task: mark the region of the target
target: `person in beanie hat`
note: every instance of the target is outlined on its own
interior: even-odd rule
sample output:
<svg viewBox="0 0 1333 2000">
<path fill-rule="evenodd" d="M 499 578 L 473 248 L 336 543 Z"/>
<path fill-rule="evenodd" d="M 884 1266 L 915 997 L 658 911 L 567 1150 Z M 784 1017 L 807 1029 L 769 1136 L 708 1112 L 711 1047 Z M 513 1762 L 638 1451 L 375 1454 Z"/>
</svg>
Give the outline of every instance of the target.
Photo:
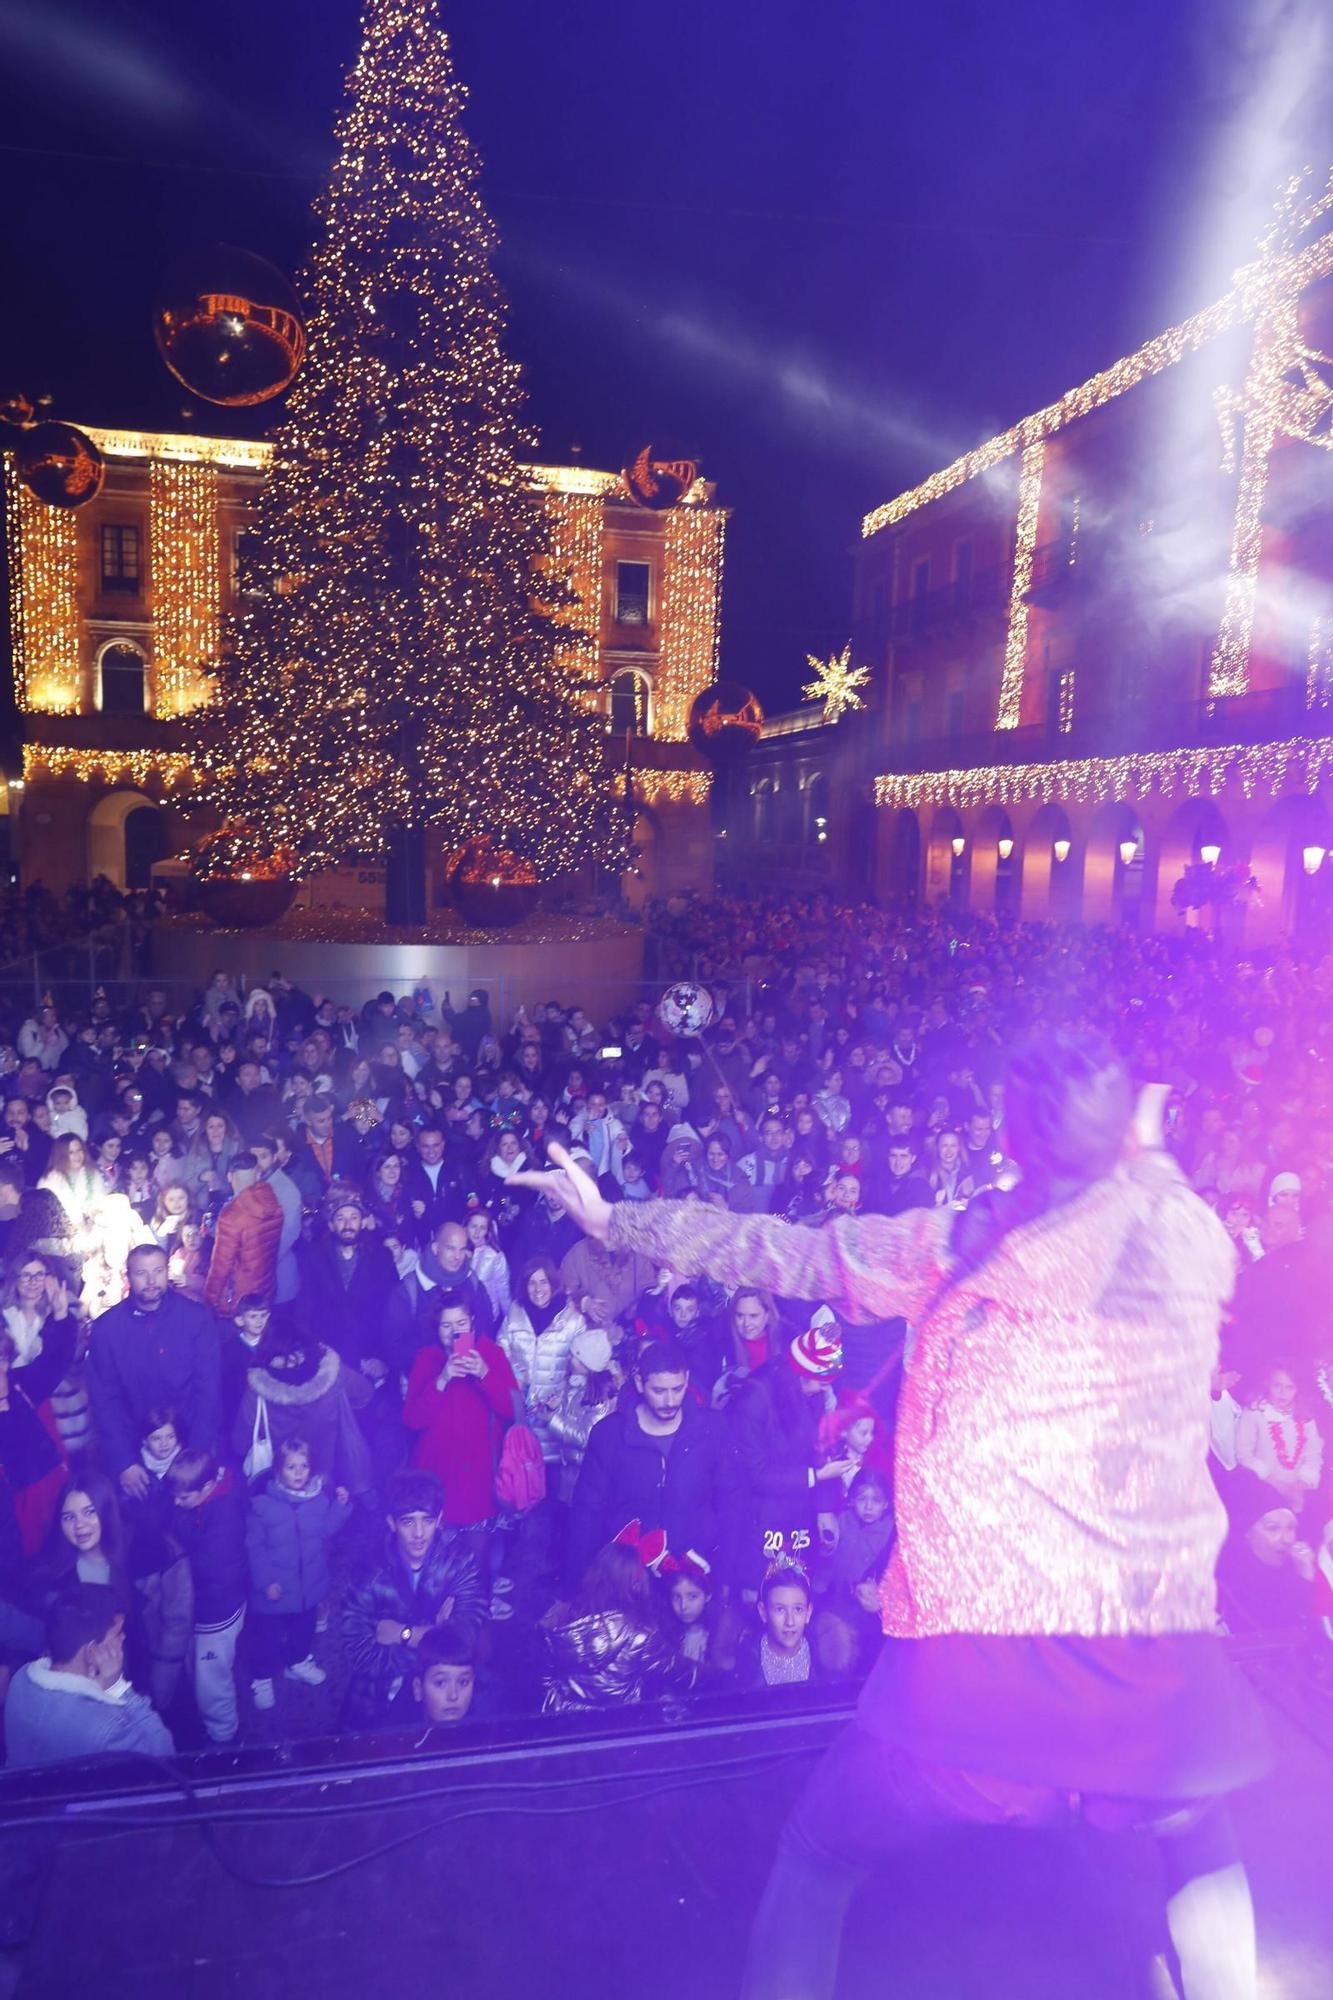
<svg viewBox="0 0 1333 2000">
<path fill-rule="evenodd" d="M 1299 1632 L 1313 1617 L 1316 1561 L 1312 1548 L 1300 1539 L 1296 1514 L 1264 1480 L 1243 1467 L 1228 1476 L 1221 1489 L 1230 1527 L 1217 1569 L 1220 1609 L 1228 1630 L 1235 1634 Z"/>
</svg>

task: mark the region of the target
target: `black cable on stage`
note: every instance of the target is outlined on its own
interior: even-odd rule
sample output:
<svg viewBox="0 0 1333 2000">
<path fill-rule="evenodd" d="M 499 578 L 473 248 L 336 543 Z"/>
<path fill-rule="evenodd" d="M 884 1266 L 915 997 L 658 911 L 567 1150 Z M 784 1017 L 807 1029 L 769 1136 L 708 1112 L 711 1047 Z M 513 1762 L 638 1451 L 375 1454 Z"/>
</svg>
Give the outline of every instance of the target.
<svg viewBox="0 0 1333 2000">
<path fill-rule="evenodd" d="M 61 1815 L 46 1815 L 0 1821 L 0 1828 L 52 1825 L 67 1833 L 145 1832 L 164 1827 L 189 1826 L 200 1832 L 221 1869 L 244 1886 L 267 1889 L 293 1889 L 319 1886 L 392 1853 L 404 1845 L 469 1820 L 508 1813 L 557 1818 L 610 1806 L 633 1805 L 785 1765 L 816 1753 L 813 1748 L 760 1754 L 744 1759 L 719 1760 L 648 1786 L 635 1785 L 623 1773 L 585 1774 L 558 1782 L 566 1788 L 596 1786 L 596 1795 L 542 1806 L 531 1799 L 531 1791 L 551 1789 L 552 1780 L 512 1781 L 464 1788 L 494 1795 L 472 1805 L 409 1826 L 400 1833 L 319 1870 L 298 1876 L 264 1876 L 244 1867 L 227 1854 L 220 1841 L 220 1828 L 228 1824 L 246 1824 L 290 1817 L 340 1817 L 354 1812 L 402 1810 L 443 1794 L 437 1788 L 391 1799 L 346 1800 L 277 1809 L 249 1808 L 219 1810 L 202 1805 L 188 1776 L 164 1759 L 146 1758 L 145 1763 L 167 1772 L 191 1809 L 183 1813 L 102 1814 L 75 1827 Z M 627 1788 L 608 1797 L 602 1787 L 622 1784 Z"/>
</svg>

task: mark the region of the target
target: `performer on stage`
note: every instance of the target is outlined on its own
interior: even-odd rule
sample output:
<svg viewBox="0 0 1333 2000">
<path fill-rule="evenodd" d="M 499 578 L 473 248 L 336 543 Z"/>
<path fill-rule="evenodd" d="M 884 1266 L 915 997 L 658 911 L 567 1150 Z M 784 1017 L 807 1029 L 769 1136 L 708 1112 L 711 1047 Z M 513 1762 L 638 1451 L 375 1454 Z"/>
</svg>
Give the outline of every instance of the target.
<svg viewBox="0 0 1333 2000">
<path fill-rule="evenodd" d="M 559 1201 L 590 1235 L 690 1275 L 826 1302 L 854 1322 L 906 1317 L 912 1331 L 895 1447 L 898 1542 L 880 1592 L 886 1644 L 849 1728 L 824 1757 L 788 1822 L 752 1934 L 744 2000 L 832 2000 L 844 1912 L 860 1879 L 907 1844 L 954 1822 L 1044 1827 L 1081 1812 L 1096 1825 L 1145 1829 L 1157 1838 L 1166 1874 L 1168 1922 L 1189 2000 L 1253 2000 L 1257 1974 L 1249 1888 L 1231 1836 L 1225 1794 L 1261 1773 L 1266 1757 L 1261 1716 L 1215 1633 L 1214 1567 L 1226 1521 L 1207 1470 L 1209 1389 L 1234 1259 L 1227 1233 L 1160 1147 L 1161 1093 L 1146 1093 L 1135 1121 L 1127 1073 L 1102 1043 L 1053 1035 L 1017 1054 L 1005 1084 L 1007 1147 L 1023 1175 L 1017 1189 L 949 1209 L 843 1219 L 819 1230 L 672 1201 L 607 1205 L 593 1182 L 553 1145 L 557 1172 L 517 1177 Z"/>
</svg>

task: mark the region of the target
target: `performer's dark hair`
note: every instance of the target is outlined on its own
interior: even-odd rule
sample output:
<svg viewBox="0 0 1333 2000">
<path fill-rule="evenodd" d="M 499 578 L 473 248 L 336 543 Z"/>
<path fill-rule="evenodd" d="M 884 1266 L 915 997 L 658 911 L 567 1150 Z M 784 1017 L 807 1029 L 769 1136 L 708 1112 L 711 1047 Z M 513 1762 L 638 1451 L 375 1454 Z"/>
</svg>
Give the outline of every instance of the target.
<svg viewBox="0 0 1333 2000">
<path fill-rule="evenodd" d="M 1132 1114 L 1131 1085 L 1124 1065 L 1105 1041 L 1093 1035 L 1057 1033 L 1030 1040 L 1016 1047 L 1006 1073 L 1004 1090 L 1005 1126 L 1009 1150 L 1025 1173 L 1091 1181 L 1110 1172 L 1120 1157 Z"/>
</svg>

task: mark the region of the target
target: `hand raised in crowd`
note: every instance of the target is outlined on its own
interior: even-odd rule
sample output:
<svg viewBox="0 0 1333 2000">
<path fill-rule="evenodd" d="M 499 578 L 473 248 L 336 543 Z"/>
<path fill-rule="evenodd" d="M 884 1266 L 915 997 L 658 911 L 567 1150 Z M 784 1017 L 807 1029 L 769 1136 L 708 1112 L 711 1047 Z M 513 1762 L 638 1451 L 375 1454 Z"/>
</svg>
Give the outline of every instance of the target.
<svg viewBox="0 0 1333 2000">
<path fill-rule="evenodd" d="M 152 1478 L 147 1469 L 141 1464 L 134 1464 L 122 1469 L 119 1480 L 120 1486 L 127 1497 L 135 1499 L 147 1498 L 152 1486 Z"/>
<path fill-rule="evenodd" d="M 829 1461 L 815 1469 L 815 1478 L 816 1482 L 834 1479 L 843 1479 L 857 1469 L 857 1461 L 850 1458 L 841 1458 Z"/>
<path fill-rule="evenodd" d="M 555 1202 L 589 1235 L 604 1241 L 609 1231 L 612 1209 L 600 1192 L 594 1179 L 572 1160 L 567 1150 L 553 1140 L 547 1148 L 553 1167 L 550 1171 L 521 1170 L 510 1177 L 509 1187 L 527 1187 Z"/>
<path fill-rule="evenodd" d="M 68 1287 L 63 1279 L 52 1273 L 48 1273 L 44 1282 L 44 1286 L 52 1318 L 62 1322 L 68 1315 L 70 1308 L 70 1297 Z"/>
</svg>

